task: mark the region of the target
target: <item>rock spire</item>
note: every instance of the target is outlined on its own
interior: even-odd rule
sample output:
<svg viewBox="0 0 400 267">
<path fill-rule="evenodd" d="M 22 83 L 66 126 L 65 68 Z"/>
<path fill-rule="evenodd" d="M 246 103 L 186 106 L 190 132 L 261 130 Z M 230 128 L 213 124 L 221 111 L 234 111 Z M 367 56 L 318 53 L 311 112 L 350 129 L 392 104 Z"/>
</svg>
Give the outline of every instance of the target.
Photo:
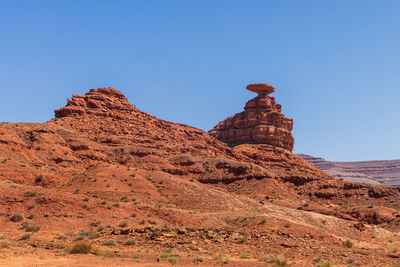
<svg viewBox="0 0 400 267">
<path fill-rule="evenodd" d="M 294 143 L 294 139 L 291 133 L 293 126 L 293 120 L 285 117 L 281 112 L 281 105 L 276 103 L 274 97 L 268 96 L 275 91 L 274 86 L 263 83 L 256 83 L 247 85 L 247 90 L 258 93 L 258 96 L 248 101 L 244 107 L 244 111 L 228 118 L 221 122 L 208 132 L 209 134 L 231 146 L 242 144 L 267 144 L 292 151 Z"/>
</svg>

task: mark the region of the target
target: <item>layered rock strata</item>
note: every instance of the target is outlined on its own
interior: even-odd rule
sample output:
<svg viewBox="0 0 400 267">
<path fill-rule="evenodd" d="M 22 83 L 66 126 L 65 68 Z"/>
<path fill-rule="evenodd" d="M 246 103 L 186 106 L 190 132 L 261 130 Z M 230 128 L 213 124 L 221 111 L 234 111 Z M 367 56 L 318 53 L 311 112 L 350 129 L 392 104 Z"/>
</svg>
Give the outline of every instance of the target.
<svg viewBox="0 0 400 267">
<path fill-rule="evenodd" d="M 292 151 L 294 143 L 294 139 L 291 133 L 293 126 L 293 120 L 285 117 L 281 112 L 281 105 L 275 102 L 275 98 L 268 95 L 274 92 L 274 86 L 267 84 L 249 84 L 246 89 L 259 95 L 245 104 L 244 111 L 228 118 L 221 122 L 208 132 L 209 134 L 231 146 L 235 146 L 241 144 L 267 144 Z"/>
</svg>

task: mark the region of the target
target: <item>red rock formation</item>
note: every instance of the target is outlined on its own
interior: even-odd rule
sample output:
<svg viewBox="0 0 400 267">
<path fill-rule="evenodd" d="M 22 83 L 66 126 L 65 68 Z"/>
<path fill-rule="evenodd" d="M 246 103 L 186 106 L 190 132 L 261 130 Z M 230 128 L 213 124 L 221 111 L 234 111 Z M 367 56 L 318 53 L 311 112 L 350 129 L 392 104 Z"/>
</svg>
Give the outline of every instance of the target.
<svg viewBox="0 0 400 267">
<path fill-rule="evenodd" d="M 87 92 L 84 96 L 80 95 L 75 95 L 70 99 L 68 99 L 67 106 L 57 110 L 55 110 L 55 114 L 56 118 L 59 118 L 69 116 L 74 116 L 86 114 L 90 114 L 108 117 L 122 118 L 122 115 L 128 112 L 137 111 L 136 107 L 128 102 L 125 96 L 121 92 L 111 87 L 106 88 L 91 89 L 88 93 Z"/>
<path fill-rule="evenodd" d="M 267 84 L 251 84 L 247 86 L 248 90 L 258 93 L 259 95 L 245 104 L 244 111 L 226 119 L 209 131 L 209 134 L 231 146 L 242 144 L 267 144 L 283 148 L 292 151 L 294 142 L 291 132 L 293 125 L 293 120 L 285 117 L 281 112 L 281 105 L 275 102 L 275 98 L 267 95 L 274 92 L 274 86 Z"/>
</svg>

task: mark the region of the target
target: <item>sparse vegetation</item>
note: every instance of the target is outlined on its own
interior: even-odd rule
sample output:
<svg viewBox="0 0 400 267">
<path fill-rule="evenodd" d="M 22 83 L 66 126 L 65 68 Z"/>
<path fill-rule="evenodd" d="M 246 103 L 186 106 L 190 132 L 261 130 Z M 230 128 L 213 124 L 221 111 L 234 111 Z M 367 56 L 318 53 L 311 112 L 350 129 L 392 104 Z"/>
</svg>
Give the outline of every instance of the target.
<svg viewBox="0 0 400 267">
<path fill-rule="evenodd" d="M 1 242 L 0 240 L 0 248 L 4 249 L 9 248 L 10 244 L 6 241 L 2 240 Z"/>
<path fill-rule="evenodd" d="M 29 225 L 25 228 L 26 233 L 27 232 L 32 232 L 34 233 L 39 231 L 40 229 L 40 227 L 39 226 Z"/>
<path fill-rule="evenodd" d="M 103 242 L 104 247 L 105 246 L 116 246 L 117 242 L 114 240 L 110 239 Z"/>
<path fill-rule="evenodd" d="M 90 222 L 90 226 L 97 227 L 102 223 L 100 221 L 96 221 L 91 223 Z"/>
<path fill-rule="evenodd" d="M 249 258 L 249 255 L 247 254 L 242 254 L 241 253 L 240 258 L 245 259 Z"/>
<path fill-rule="evenodd" d="M 289 267 L 289 265 L 286 261 L 286 260 L 278 258 L 279 257 L 273 256 L 266 259 L 267 264 L 268 263 L 272 263 L 274 267 Z"/>
<path fill-rule="evenodd" d="M 28 191 L 24 193 L 24 197 L 35 197 L 36 196 L 36 192 L 32 191 Z"/>
<path fill-rule="evenodd" d="M 342 244 L 344 247 L 348 248 L 352 248 L 353 247 L 353 243 L 349 240 L 345 240 L 347 241 L 343 241 Z"/>
<path fill-rule="evenodd" d="M 136 241 L 133 239 L 131 238 L 127 240 L 124 242 L 124 245 L 131 246 L 136 244 Z"/>
<path fill-rule="evenodd" d="M 89 239 L 96 239 L 100 237 L 100 233 L 98 232 L 90 232 L 88 236 Z"/>
<path fill-rule="evenodd" d="M 92 249 L 92 246 L 89 244 L 83 242 L 79 242 L 75 244 L 74 244 L 72 248 L 70 249 L 70 253 L 73 254 L 86 254 L 91 253 Z"/>
<path fill-rule="evenodd" d="M 168 261 L 173 265 L 175 265 L 177 262 L 177 258 L 178 257 L 172 256 L 168 258 Z"/>
<path fill-rule="evenodd" d="M 246 236 L 242 235 L 237 239 L 237 241 L 240 245 L 241 244 L 245 243 L 247 240 Z"/>
<path fill-rule="evenodd" d="M 20 236 L 20 240 L 27 240 L 31 238 L 31 234 L 29 233 L 25 233 Z"/>
<path fill-rule="evenodd" d="M 15 215 L 14 213 L 10 219 L 10 221 L 14 222 L 18 222 L 22 221 L 23 217 L 21 214 L 17 213 L 15 213 Z"/>
<path fill-rule="evenodd" d="M 35 183 L 39 183 L 43 181 L 43 175 L 38 175 L 35 180 Z"/>
</svg>

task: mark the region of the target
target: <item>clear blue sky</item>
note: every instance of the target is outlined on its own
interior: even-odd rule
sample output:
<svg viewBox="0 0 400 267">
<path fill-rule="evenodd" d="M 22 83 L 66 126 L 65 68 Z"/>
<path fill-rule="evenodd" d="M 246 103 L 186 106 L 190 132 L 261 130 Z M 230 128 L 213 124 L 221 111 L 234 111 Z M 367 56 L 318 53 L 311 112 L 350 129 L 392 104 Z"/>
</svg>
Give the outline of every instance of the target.
<svg viewBox="0 0 400 267">
<path fill-rule="evenodd" d="M 123 92 L 133 104 L 142 110 L 167 120 L 188 124 L 208 131 L 221 120 L 242 110 L 246 101 L 256 95 L 245 90 L 246 84 L 254 82 L 272 83 L 276 88 L 274 95 L 283 107 L 283 113 L 294 121 L 295 152 L 321 156 L 331 160 L 400 159 L 400 1 L 377 0 L 293 1 L 264 0 L 238 1 L 172 1 L 135 1 L 67 0 L 36 1 L 0 0 L 0 121 L 17 122 L 43 122 L 52 118 L 54 109 L 62 107 L 72 94 L 83 94 L 91 88 L 112 86 Z"/>
</svg>

